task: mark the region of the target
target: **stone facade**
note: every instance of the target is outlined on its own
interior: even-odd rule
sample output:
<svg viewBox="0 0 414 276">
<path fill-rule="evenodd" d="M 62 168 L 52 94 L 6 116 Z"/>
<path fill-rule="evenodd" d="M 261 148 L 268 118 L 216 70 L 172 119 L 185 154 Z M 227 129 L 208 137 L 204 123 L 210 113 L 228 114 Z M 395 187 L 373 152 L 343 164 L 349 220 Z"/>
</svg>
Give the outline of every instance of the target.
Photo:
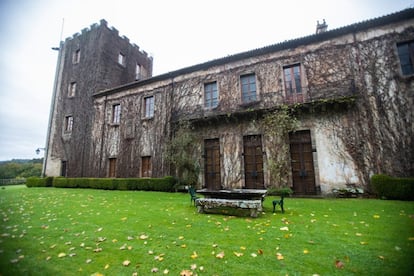
<svg viewBox="0 0 414 276">
<path fill-rule="evenodd" d="M 289 185 L 299 194 L 329 194 L 332 189 L 352 185 L 369 189 L 369 177 L 376 173 L 404 176 L 414 175 L 413 135 L 414 137 L 413 110 L 414 74 L 402 71 L 401 47 L 409 46 L 411 67 L 414 62 L 414 9 L 408 10 L 368 21 L 208 62 L 150 78 L 117 86 L 122 83 L 121 74 L 116 78 L 119 82 L 95 85 L 91 88 L 86 103 L 90 111 L 84 118 L 86 133 L 89 138 L 85 149 L 65 147 L 65 143 L 80 146 L 75 127 L 69 137 L 55 129 L 62 129 L 62 106 L 55 104 L 52 123 L 46 171 L 50 175 L 57 175 L 57 165 L 49 158 L 66 158 L 68 169 L 75 159 L 69 156 L 83 154 L 84 162 L 79 169 L 68 170 L 68 176 L 155 177 L 176 174 L 168 161 L 167 148 L 174 134 L 174 126 L 181 121 L 191 121 L 192 132 L 196 138 L 194 160 L 200 167 L 198 186 L 210 188 L 267 188 Z M 272 160 L 278 152 L 263 125 L 263 116 L 288 105 L 298 120 L 298 128 L 284 139 L 290 151 L 287 157 L 290 166 L 282 181 L 274 179 L 269 171 Z M 114 123 L 114 113 L 119 104 L 121 112 L 120 120 Z M 116 74 L 116 70 L 108 66 L 106 74 Z M 66 82 L 61 79 L 58 84 Z"/>
</svg>

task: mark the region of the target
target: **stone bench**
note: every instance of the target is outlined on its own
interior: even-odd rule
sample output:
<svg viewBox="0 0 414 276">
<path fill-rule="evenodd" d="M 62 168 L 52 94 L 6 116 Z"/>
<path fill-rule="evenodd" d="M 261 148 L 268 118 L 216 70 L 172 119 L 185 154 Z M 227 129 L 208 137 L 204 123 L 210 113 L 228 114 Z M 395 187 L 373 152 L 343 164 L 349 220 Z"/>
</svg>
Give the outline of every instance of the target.
<svg viewBox="0 0 414 276">
<path fill-rule="evenodd" d="M 254 200 L 232 199 L 228 199 L 208 198 L 197 198 L 196 201 L 196 205 L 199 213 L 204 213 L 204 211 L 210 209 L 227 207 L 245 209 L 250 209 L 250 217 L 257 217 L 258 213 L 262 211 L 262 200 Z"/>
</svg>

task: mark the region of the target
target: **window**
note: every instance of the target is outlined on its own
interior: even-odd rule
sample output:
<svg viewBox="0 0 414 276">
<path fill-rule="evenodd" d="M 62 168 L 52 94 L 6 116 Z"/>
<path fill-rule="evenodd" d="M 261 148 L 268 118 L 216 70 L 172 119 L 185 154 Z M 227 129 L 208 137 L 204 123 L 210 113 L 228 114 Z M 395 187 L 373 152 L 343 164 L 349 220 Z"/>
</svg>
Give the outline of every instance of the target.
<svg viewBox="0 0 414 276">
<path fill-rule="evenodd" d="M 414 41 L 410 41 L 410 42 L 401 43 L 397 44 L 398 54 L 400 62 L 402 74 L 405 75 L 410 75 L 414 74 Z"/>
<path fill-rule="evenodd" d="M 218 97 L 217 82 L 214 82 L 210 83 L 204 84 L 204 103 L 205 108 L 213 108 L 218 106 Z"/>
<path fill-rule="evenodd" d="M 109 164 L 108 177 L 112 177 L 112 178 L 116 177 L 117 161 L 116 163 L 117 159 L 115 158 L 109 158 Z"/>
<path fill-rule="evenodd" d="M 135 78 L 137 80 L 141 79 L 141 65 L 137 64 L 136 63 Z"/>
<path fill-rule="evenodd" d="M 112 106 L 112 123 L 114 124 L 118 124 L 120 123 L 121 111 L 121 106 L 120 104 L 116 104 Z"/>
<path fill-rule="evenodd" d="M 76 82 L 73 82 L 69 84 L 68 91 L 68 97 L 74 97 L 76 93 L 76 84 L 77 86 Z"/>
<path fill-rule="evenodd" d="M 119 53 L 118 58 L 118 62 L 119 64 L 124 66 L 125 64 L 125 55 L 121 53 Z"/>
<path fill-rule="evenodd" d="M 152 96 L 144 98 L 144 110 L 145 118 L 152 118 L 154 115 L 154 96 Z"/>
<path fill-rule="evenodd" d="M 144 156 L 146 157 L 142 157 L 141 174 L 142 177 L 151 177 L 152 175 L 152 169 L 151 156 Z"/>
<path fill-rule="evenodd" d="M 290 66 L 286 66 L 283 68 L 285 85 L 286 92 L 287 94 L 302 93 L 301 77 L 301 73 L 300 64 Z"/>
<path fill-rule="evenodd" d="M 76 64 L 80 62 L 80 49 L 76 50 L 73 54 L 73 64 Z"/>
<path fill-rule="evenodd" d="M 73 128 L 73 116 L 66 116 L 65 119 L 65 123 L 64 128 L 65 132 L 71 132 Z"/>
<path fill-rule="evenodd" d="M 256 78 L 255 74 L 248 74 L 250 75 L 245 75 L 240 77 L 241 83 L 242 97 L 242 101 L 245 103 L 256 101 Z"/>
</svg>

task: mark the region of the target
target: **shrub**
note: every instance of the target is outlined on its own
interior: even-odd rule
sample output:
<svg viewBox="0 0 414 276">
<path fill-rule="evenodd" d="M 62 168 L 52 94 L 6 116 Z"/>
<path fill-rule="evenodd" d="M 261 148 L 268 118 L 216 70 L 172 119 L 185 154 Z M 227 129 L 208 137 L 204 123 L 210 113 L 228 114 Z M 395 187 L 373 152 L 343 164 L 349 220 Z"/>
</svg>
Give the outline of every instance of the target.
<svg viewBox="0 0 414 276">
<path fill-rule="evenodd" d="M 375 193 L 381 198 L 391 199 L 408 200 L 414 200 L 414 178 L 399 178 L 387 176 L 387 175 L 380 174 L 378 175 L 373 175 L 371 178 L 371 185 Z"/>
<path fill-rule="evenodd" d="M 58 177 L 54 178 L 53 185 L 54 187 L 63 188 L 90 188 L 94 189 L 115 190 L 133 190 L 156 191 L 160 191 L 169 192 L 173 191 L 176 182 L 175 178 L 171 177 L 157 178 L 70 178 Z"/>
<path fill-rule="evenodd" d="M 289 195 L 293 194 L 293 190 L 291 188 L 287 187 L 281 187 L 279 188 L 269 188 L 267 193 L 268 195 L 285 196 L 291 196 Z"/>
<path fill-rule="evenodd" d="M 28 177 L 26 181 L 26 186 L 30 188 L 31 187 L 52 187 L 53 179 L 53 177 Z"/>
</svg>

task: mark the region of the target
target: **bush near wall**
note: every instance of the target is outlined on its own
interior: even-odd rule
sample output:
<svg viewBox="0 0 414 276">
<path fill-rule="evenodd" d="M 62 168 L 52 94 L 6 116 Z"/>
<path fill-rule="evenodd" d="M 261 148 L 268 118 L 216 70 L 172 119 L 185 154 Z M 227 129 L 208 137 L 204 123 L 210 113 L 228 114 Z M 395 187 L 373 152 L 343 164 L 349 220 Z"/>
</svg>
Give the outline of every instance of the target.
<svg viewBox="0 0 414 276">
<path fill-rule="evenodd" d="M 175 178 L 168 176 L 163 178 L 81 178 L 49 177 L 43 178 L 33 177 L 27 180 L 27 187 L 46 187 L 69 188 L 86 188 L 110 190 L 134 190 L 155 191 L 172 192 L 176 183 Z"/>
<path fill-rule="evenodd" d="M 389 199 L 406 200 L 414 200 L 414 177 L 406 178 L 399 178 L 393 177 L 386 175 L 380 174 L 378 175 L 373 175 L 371 178 L 371 185 L 375 193 L 381 198 Z"/>
<path fill-rule="evenodd" d="M 37 177 L 30 177 L 26 179 L 26 186 L 29 187 L 52 187 L 53 183 L 53 177 L 43 177 L 45 178 Z"/>
</svg>

